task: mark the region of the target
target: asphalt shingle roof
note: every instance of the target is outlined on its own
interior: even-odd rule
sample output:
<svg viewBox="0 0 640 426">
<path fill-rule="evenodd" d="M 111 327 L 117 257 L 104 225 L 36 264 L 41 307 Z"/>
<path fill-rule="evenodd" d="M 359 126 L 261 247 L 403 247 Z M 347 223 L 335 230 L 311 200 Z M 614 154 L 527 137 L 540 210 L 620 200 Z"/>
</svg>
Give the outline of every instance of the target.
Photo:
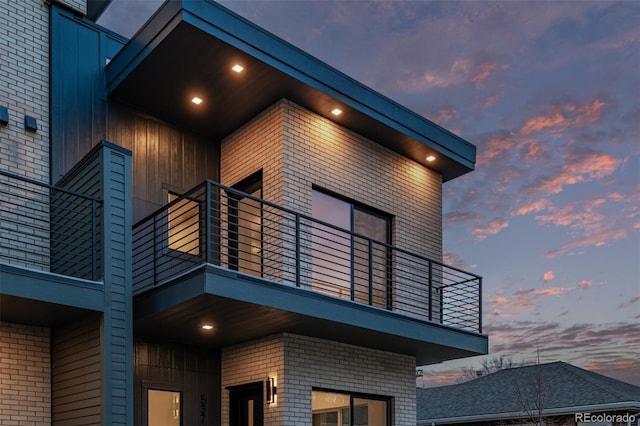
<svg viewBox="0 0 640 426">
<path fill-rule="evenodd" d="M 505 369 L 465 383 L 434 388 L 417 389 L 417 419 L 420 420 L 521 412 L 534 410 L 533 399 L 538 395 L 544 398 L 542 405 L 544 409 L 597 405 L 633 401 L 640 404 L 640 387 L 633 385 L 561 362 L 551 363 Z"/>
</svg>

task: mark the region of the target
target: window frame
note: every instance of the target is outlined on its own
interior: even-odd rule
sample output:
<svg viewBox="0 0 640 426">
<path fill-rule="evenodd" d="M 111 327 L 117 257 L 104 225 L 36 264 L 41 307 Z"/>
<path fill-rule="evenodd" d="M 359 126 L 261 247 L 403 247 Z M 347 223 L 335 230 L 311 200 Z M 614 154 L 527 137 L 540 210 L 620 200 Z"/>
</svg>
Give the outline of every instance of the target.
<svg viewBox="0 0 640 426">
<path fill-rule="evenodd" d="M 354 399 L 365 399 L 375 401 L 386 402 L 386 426 L 391 426 L 393 423 L 392 414 L 394 409 L 392 409 L 394 398 L 390 396 L 384 396 L 382 395 L 331 389 L 320 387 L 312 387 L 312 392 L 321 392 L 345 395 L 349 395 L 349 403 L 350 419 L 349 426 L 354 426 L 355 417 L 354 414 Z M 342 418 L 341 408 L 337 408 L 336 410 L 331 409 L 321 410 L 317 414 L 332 412 L 337 410 L 339 412 L 338 421 Z M 312 407 L 312 423 L 314 412 Z"/>
<path fill-rule="evenodd" d="M 355 238 L 354 234 L 361 235 L 373 241 L 378 241 L 365 236 L 355 231 L 355 212 L 358 211 L 383 220 L 386 222 L 386 241 L 379 241 L 381 243 L 386 244 L 385 253 L 384 257 L 386 261 L 386 302 L 384 308 L 391 311 L 393 308 L 393 275 L 391 250 L 389 249 L 393 240 L 393 223 L 396 216 L 339 194 L 321 187 L 314 184 L 312 187 L 312 204 L 314 199 L 313 194 L 317 192 L 345 203 L 349 205 L 349 229 L 346 230 L 351 234 L 349 243 L 350 255 L 349 263 L 350 265 L 350 299 L 355 301 L 355 282 L 356 278 L 355 257 Z M 367 305 L 376 306 L 372 301 L 372 295 L 369 294 L 370 301 Z M 314 218 L 324 222 L 325 221 L 314 216 Z"/>
</svg>

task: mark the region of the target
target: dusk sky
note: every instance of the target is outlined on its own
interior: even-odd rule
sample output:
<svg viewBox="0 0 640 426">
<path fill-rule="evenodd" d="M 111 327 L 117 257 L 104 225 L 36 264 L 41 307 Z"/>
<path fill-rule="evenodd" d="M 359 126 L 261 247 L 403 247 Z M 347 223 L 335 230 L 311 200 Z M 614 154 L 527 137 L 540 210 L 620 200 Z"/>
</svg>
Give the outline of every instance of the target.
<svg viewBox="0 0 640 426">
<path fill-rule="evenodd" d="M 221 1 L 223 5 L 350 76 L 477 145 L 476 171 L 444 184 L 444 261 L 484 277 L 484 332 L 490 336 L 490 354 L 510 356 L 517 363 L 544 362 L 559 360 L 640 385 L 640 2 L 583 1 L 395 1 Z M 98 23 L 130 38 L 162 2 L 155 0 L 115 0 Z M 434 386 L 453 382 L 464 366 L 479 366 L 480 357 L 425 367 L 419 386 Z"/>
</svg>

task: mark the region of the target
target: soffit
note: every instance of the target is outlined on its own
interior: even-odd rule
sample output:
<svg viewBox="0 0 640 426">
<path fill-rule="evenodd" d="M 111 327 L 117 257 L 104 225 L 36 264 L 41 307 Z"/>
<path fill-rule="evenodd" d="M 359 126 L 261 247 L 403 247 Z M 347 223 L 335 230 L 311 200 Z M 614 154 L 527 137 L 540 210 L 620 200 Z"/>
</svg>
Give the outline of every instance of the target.
<svg viewBox="0 0 640 426">
<path fill-rule="evenodd" d="M 285 98 L 441 173 L 445 182 L 472 170 L 475 163 L 475 147 L 471 144 L 365 86 L 213 2 L 168 1 L 123 48 L 107 67 L 106 74 L 107 91 L 110 97 L 167 122 L 189 129 L 218 142 L 278 100 Z M 243 65 L 245 69 L 240 75 L 229 70 L 236 63 Z M 335 117 L 329 112 L 336 106 L 344 110 L 341 116 Z M 199 107 L 190 102 L 194 95 L 205 101 Z M 435 154 L 439 160 L 433 163 L 426 162 L 426 155 Z"/>
</svg>

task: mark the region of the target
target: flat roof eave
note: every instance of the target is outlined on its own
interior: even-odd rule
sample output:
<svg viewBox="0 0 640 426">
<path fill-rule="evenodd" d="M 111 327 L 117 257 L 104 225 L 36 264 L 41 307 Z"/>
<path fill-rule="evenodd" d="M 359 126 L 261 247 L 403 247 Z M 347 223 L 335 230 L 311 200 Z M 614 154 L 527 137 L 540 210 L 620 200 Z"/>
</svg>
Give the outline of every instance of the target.
<svg viewBox="0 0 640 426">
<path fill-rule="evenodd" d="M 193 117 L 175 110 L 181 108 L 179 95 L 189 87 L 210 87 L 216 84 L 211 66 L 233 57 L 242 57 L 260 67 L 260 83 L 253 82 L 235 90 L 231 106 L 238 111 L 226 112 L 224 123 L 244 123 L 259 112 L 251 108 L 263 108 L 282 98 L 287 98 L 370 139 L 441 173 L 444 182 L 473 170 L 475 165 L 476 149 L 472 144 L 370 88 L 212 1 L 179 0 L 165 3 L 125 46 L 106 68 L 107 93 L 112 97 L 170 121 L 174 119 L 196 132 L 220 138 L 225 136 L 236 128 L 211 128 L 212 124 L 201 124 Z M 342 106 L 345 112 L 338 120 L 331 116 L 327 107 L 333 101 Z M 431 153 L 438 157 L 437 164 L 427 163 L 426 158 Z M 150 100 L 153 90 L 161 90 L 165 96 Z M 189 67 L 195 60 L 199 64 Z"/>
</svg>

